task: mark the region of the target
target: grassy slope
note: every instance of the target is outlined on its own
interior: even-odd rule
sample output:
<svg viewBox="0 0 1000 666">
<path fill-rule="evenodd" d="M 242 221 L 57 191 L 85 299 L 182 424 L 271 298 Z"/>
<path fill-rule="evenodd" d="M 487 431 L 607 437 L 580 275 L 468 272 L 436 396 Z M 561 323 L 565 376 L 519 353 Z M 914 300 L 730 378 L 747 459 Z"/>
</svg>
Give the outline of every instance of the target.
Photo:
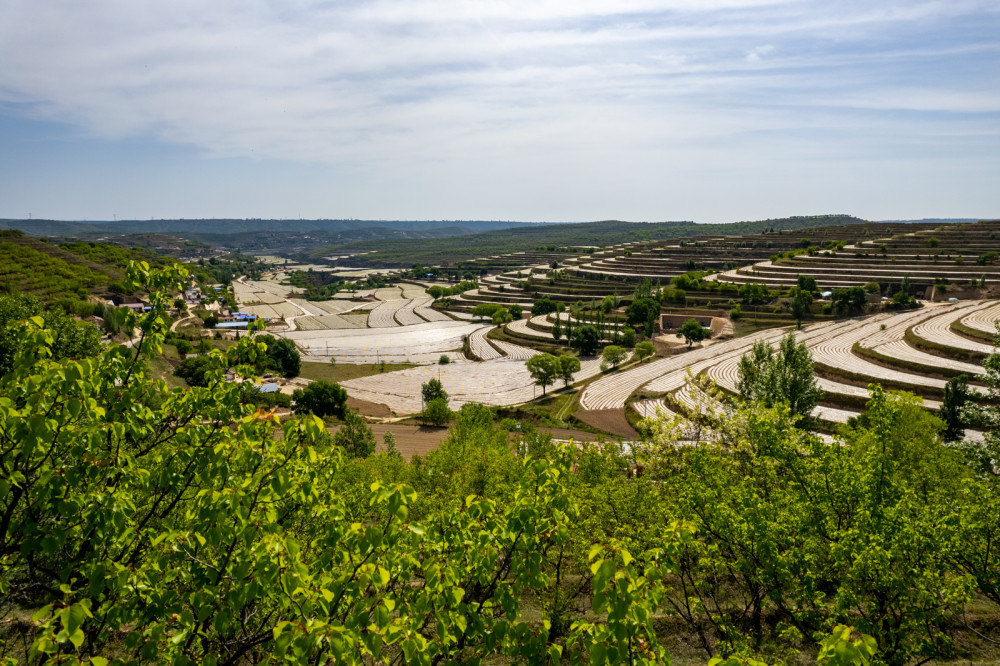
<svg viewBox="0 0 1000 666">
<path fill-rule="evenodd" d="M 128 249 L 112 245 L 93 243 L 72 243 L 58 245 L 33 237 L 10 232 L 0 235 L 0 289 L 11 292 L 18 291 L 35 295 L 45 302 L 68 296 L 81 297 L 81 290 L 98 295 L 106 295 L 108 283 L 122 277 L 129 261 L 145 261 L 153 265 L 164 265 L 168 261 L 150 250 Z"/>
<path fill-rule="evenodd" d="M 380 374 L 380 367 L 376 364 L 343 364 L 308 362 L 301 363 L 300 377 L 331 382 L 340 382 L 362 377 Z M 412 364 L 386 364 L 383 372 L 391 372 L 416 367 Z"/>
</svg>

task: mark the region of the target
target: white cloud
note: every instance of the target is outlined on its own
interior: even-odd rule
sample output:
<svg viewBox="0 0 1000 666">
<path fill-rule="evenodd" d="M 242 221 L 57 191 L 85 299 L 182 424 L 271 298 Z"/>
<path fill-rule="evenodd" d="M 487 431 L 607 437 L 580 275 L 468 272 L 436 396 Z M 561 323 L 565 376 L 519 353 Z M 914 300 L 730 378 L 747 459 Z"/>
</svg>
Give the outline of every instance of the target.
<svg viewBox="0 0 1000 666">
<path fill-rule="evenodd" d="M 757 47 L 756 47 L 749 52 L 746 57 L 745 60 L 750 63 L 757 63 L 761 61 L 763 57 L 767 56 L 774 51 L 774 46 L 769 44 Z"/>
<path fill-rule="evenodd" d="M 764 148 L 791 158 L 823 150 L 824 132 L 859 137 L 887 123 L 893 136 L 927 128 L 922 119 L 861 117 L 856 114 L 903 111 L 993 114 L 1000 112 L 996 43 L 987 27 L 1000 25 L 998 10 L 991 2 L 894 0 L 874 6 L 862 0 L 826 3 L 815 0 L 622 0 L 444 2 L 433 0 L 385 0 L 366 2 L 231 0 L 152 0 L 6 0 L 0 8 L 0 100 L 32 118 L 63 121 L 101 138 L 147 137 L 195 146 L 210 156 L 272 158 L 327 165 L 363 177 L 403 181 L 409 173 L 427 186 L 436 178 L 463 180 L 471 168 L 493 173 L 498 181 L 517 183 L 520 173 L 563 173 L 585 183 L 610 178 L 607 164 L 629 173 L 634 187 L 655 187 L 647 172 L 664 161 L 683 160 L 711 171 L 713 159 L 752 163 Z M 964 31 L 947 38 L 948 25 L 979 27 L 979 42 Z M 969 57 L 993 64 L 972 72 L 957 63 Z M 972 121 L 971 131 L 984 131 L 989 118 Z"/>
</svg>

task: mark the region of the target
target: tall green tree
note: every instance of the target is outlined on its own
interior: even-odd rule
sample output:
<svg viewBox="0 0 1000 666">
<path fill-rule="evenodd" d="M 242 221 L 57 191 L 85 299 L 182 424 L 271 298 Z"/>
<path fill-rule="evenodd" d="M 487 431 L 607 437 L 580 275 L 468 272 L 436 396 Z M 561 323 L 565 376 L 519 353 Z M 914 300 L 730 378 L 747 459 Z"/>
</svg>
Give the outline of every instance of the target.
<svg viewBox="0 0 1000 666">
<path fill-rule="evenodd" d="M 962 414 L 964 408 L 969 399 L 968 378 L 965 374 L 949 379 L 945 386 L 941 408 L 938 410 L 938 414 L 945 424 L 943 436 L 949 442 L 961 440 L 965 433 Z"/>
<path fill-rule="evenodd" d="M 347 398 L 346 390 L 336 383 L 319 380 L 311 382 L 303 388 L 295 389 L 292 395 L 295 414 L 312 414 L 318 417 L 334 416 L 343 417 Z"/>
<path fill-rule="evenodd" d="M 557 357 L 558 367 L 558 377 L 564 381 L 564 386 L 568 387 L 572 381 L 575 373 L 580 371 L 581 367 L 579 358 L 568 354 L 564 354 Z"/>
<path fill-rule="evenodd" d="M 700 342 L 707 337 L 707 333 L 701 323 L 694 319 L 688 319 L 678 328 L 678 336 L 683 337 L 689 348 L 696 342 Z"/>
<path fill-rule="evenodd" d="M 574 328 L 571 344 L 583 356 L 591 356 L 595 354 L 600 344 L 601 338 L 597 327 L 591 324 L 584 324 Z"/>
<path fill-rule="evenodd" d="M 822 392 L 815 378 L 811 356 L 804 343 L 797 343 L 794 334 L 790 333 L 781 339 L 778 350 L 773 350 L 769 343 L 755 342 L 750 352 L 741 357 L 738 367 L 737 390 L 745 400 L 764 404 L 769 407 L 781 402 L 787 404 L 792 414 L 801 419 L 806 419 L 822 396 Z"/>
<path fill-rule="evenodd" d="M 555 356 L 543 353 L 534 356 L 529 359 L 526 364 L 529 372 L 535 383 L 543 388 L 543 394 L 544 396 L 546 387 L 554 382 L 559 372 L 559 363 Z"/>
<path fill-rule="evenodd" d="M 354 409 L 347 409 L 344 418 L 344 422 L 333 435 L 333 443 L 342 448 L 351 458 L 365 458 L 375 452 L 376 441 L 372 431 L 358 411 Z"/>
</svg>

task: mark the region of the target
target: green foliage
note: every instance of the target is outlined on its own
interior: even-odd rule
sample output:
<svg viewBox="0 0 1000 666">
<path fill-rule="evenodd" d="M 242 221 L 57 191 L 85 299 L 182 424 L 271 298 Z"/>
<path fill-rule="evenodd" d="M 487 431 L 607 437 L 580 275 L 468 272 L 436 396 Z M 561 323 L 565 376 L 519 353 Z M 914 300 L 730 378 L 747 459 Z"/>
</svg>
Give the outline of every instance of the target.
<svg viewBox="0 0 1000 666">
<path fill-rule="evenodd" d="M 792 315 L 796 320 L 799 326 L 801 326 L 801 321 L 810 313 L 813 300 L 812 292 L 804 289 L 798 288 L 793 295 L 790 309 Z"/>
<path fill-rule="evenodd" d="M 445 398 L 438 397 L 426 402 L 423 412 L 421 414 L 421 420 L 423 423 L 435 426 L 444 426 L 452 419 L 452 413 Z"/>
<path fill-rule="evenodd" d="M 442 446 L 410 464 L 396 455 L 374 455 L 374 437 L 357 413 L 331 438 L 317 418 L 305 416 L 283 423 L 243 402 L 244 387 L 224 381 L 223 368 L 249 378 L 266 345 L 247 335 L 232 349 L 212 352 L 204 386 L 177 391 L 144 376 L 143 359 L 162 350 L 168 290 L 184 276 L 138 270 L 128 281 L 149 287 L 155 310 L 132 320 L 141 334 L 136 347 L 112 346 L 80 360 L 52 359 L 53 336 L 36 317 L 16 325 L 24 346 L 0 382 L 0 596 L 23 616 L 16 645 L 0 646 L 26 662 L 85 663 L 442 663 L 667 663 L 662 618 L 668 615 L 713 664 L 797 663 L 795 652 L 817 641 L 819 664 L 901 664 L 954 659 L 953 636 L 965 626 L 967 609 L 982 606 L 979 624 L 995 623 L 1000 575 L 997 548 L 1000 487 L 994 473 L 971 466 L 937 436 L 943 425 L 913 398 L 873 388 L 864 421 L 842 430 L 834 446 L 797 428 L 786 405 L 751 404 L 710 418 L 711 441 L 682 447 L 666 422 L 646 442 L 561 447 L 539 433 L 516 434 L 497 426 L 488 407 L 464 405 Z M 1000 361 L 988 361 L 990 385 L 1000 392 Z"/>
<path fill-rule="evenodd" d="M 962 412 L 969 398 L 968 378 L 965 374 L 949 379 L 945 386 L 941 408 L 938 411 L 938 415 L 946 425 L 942 435 L 945 440 L 951 442 L 963 439 L 965 434 L 963 425 Z"/>
<path fill-rule="evenodd" d="M 601 365 L 602 369 L 607 369 L 608 366 L 615 368 L 622 362 L 627 359 L 629 352 L 621 346 L 613 345 L 607 345 L 602 352 L 602 358 Z"/>
<path fill-rule="evenodd" d="M 366 458 L 375 452 L 376 441 L 372 431 L 358 411 L 353 409 L 347 409 L 344 418 L 344 422 L 335 433 L 332 439 L 333 444 L 342 448 L 351 458 Z"/>
<path fill-rule="evenodd" d="M 511 320 L 519 320 L 523 317 L 521 305 L 517 304 L 511 304 L 507 309 L 511 316 Z"/>
<path fill-rule="evenodd" d="M 837 314 L 857 315 L 863 313 L 867 304 L 867 295 L 863 287 L 856 286 L 847 288 L 839 288 L 832 291 L 831 300 L 833 307 Z"/>
<path fill-rule="evenodd" d="M 877 653 L 877 643 L 873 637 L 863 634 L 854 639 L 854 628 L 844 625 L 837 625 L 829 636 L 820 641 L 820 648 L 816 662 L 822 666 L 866 666 L 874 661 Z"/>
<path fill-rule="evenodd" d="M 600 345 L 601 340 L 600 333 L 596 327 L 590 324 L 584 324 L 574 328 L 570 342 L 571 346 L 579 351 L 580 355 L 587 356 L 594 355 Z"/>
<path fill-rule="evenodd" d="M 535 383 L 543 388 L 543 396 L 547 386 L 553 384 L 555 380 L 559 375 L 559 363 L 558 359 L 550 354 L 542 353 L 531 357 L 526 363 L 527 368 Z"/>
<path fill-rule="evenodd" d="M 492 314 L 492 324 L 499 326 L 513 321 L 513 317 L 508 309 L 501 307 Z"/>
<path fill-rule="evenodd" d="M 297 377 L 301 369 L 301 356 L 293 341 L 286 338 L 273 339 L 266 341 L 267 347 L 266 353 L 276 370 L 285 377 Z"/>
<path fill-rule="evenodd" d="M 629 323 L 635 326 L 643 326 L 651 319 L 655 321 L 660 312 L 661 307 L 659 301 L 652 298 L 635 299 L 626 309 L 626 316 Z"/>
<path fill-rule="evenodd" d="M 543 298 L 536 300 L 532 306 L 531 311 L 532 316 L 538 316 L 552 313 L 557 311 L 558 307 L 556 302 L 544 296 Z"/>
<path fill-rule="evenodd" d="M 12 370 L 16 358 L 25 351 L 25 340 L 21 334 L 22 321 L 32 318 L 40 318 L 44 327 L 48 329 L 53 337 L 50 349 L 53 358 L 58 359 L 91 357 L 96 356 L 100 349 L 100 332 L 91 324 L 77 321 L 60 309 L 44 311 L 39 300 L 32 296 L 24 294 L 0 294 L 0 376 Z"/>
<path fill-rule="evenodd" d="M 800 290 L 811 292 L 815 292 L 819 291 L 816 279 L 814 277 L 801 274 L 797 276 L 797 285 Z"/>
<path fill-rule="evenodd" d="M 179 339 L 175 341 L 175 346 L 178 353 L 182 358 L 194 351 L 194 347 L 192 343 L 187 340 L 183 339 Z"/>
<path fill-rule="evenodd" d="M 241 403 L 255 406 L 263 410 L 268 410 L 280 407 L 286 409 L 291 408 L 292 400 L 292 396 L 284 393 L 278 392 L 263 393 L 258 387 L 248 382 L 244 382 L 241 386 L 241 394 L 240 399 Z"/>
<path fill-rule="evenodd" d="M 439 379 L 433 378 L 422 384 L 421 389 L 422 399 L 425 404 L 438 399 L 442 399 L 447 403 L 448 395 Z"/>
<path fill-rule="evenodd" d="M 567 354 L 562 354 L 557 359 L 557 374 L 564 382 L 565 387 L 569 386 L 573 379 L 573 375 L 581 369 L 580 358 Z"/>
<path fill-rule="evenodd" d="M 795 336 L 790 333 L 782 339 L 777 352 L 766 342 L 756 342 L 751 350 L 739 360 L 737 390 L 745 400 L 760 403 L 769 407 L 784 402 L 795 417 L 805 420 L 822 396 L 813 372 L 812 359 L 804 342 L 796 344 Z"/>
<path fill-rule="evenodd" d="M 622 329 L 621 338 L 622 345 L 627 348 L 631 348 L 635 346 L 636 333 L 635 329 L 629 326 L 627 326 Z"/>
<path fill-rule="evenodd" d="M 209 384 L 208 373 L 218 369 L 218 363 L 210 357 L 206 356 L 187 357 L 175 368 L 173 374 L 185 380 L 188 385 L 194 387 L 204 387 Z"/>
<path fill-rule="evenodd" d="M 344 417 L 344 410 L 347 398 L 347 392 L 337 383 L 324 381 L 312 381 L 303 388 L 295 390 L 292 395 L 294 410 L 297 414 L 312 414 L 321 418 L 328 416 Z"/>
<path fill-rule="evenodd" d="M 495 313 L 503 308 L 501 305 L 493 303 L 481 303 L 472 308 L 471 313 L 473 316 L 481 318 L 491 318 Z"/>
<path fill-rule="evenodd" d="M 754 282 L 744 284 L 739 287 L 738 293 L 744 304 L 755 307 L 766 304 L 771 300 L 769 291 L 764 284 Z"/>
<path fill-rule="evenodd" d="M 694 319 L 688 319 L 678 329 L 678 336 L 683 337 L 689 348 L 696 342 L 704 340 L 707 336 L 707 332 L 700 322 Z"/>
<path fill-rule="evenodd" d="M 648 341 L 643 341 L 635 345 L 634 352 L 637 359 L 642 363 L 648 358 L 653 356 L 655 353 L 655 348 L 652 342 Z"/>
</svg>

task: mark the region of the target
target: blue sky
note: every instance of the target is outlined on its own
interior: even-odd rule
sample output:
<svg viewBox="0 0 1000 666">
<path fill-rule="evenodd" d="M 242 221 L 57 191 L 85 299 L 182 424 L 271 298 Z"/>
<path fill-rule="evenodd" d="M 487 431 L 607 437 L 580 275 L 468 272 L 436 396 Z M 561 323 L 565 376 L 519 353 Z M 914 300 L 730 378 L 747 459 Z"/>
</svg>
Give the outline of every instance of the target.
<svg viewBox="0 0 1000 666">
<path fill-rule="evenodd" d="M 993 0 L 904 1 L 622 0 L 437 2 L 432 0 L 337 1 L 135 0 L 0 0 L 0 216 L 71 219 L 229 217 L 575 220 L 599 219 L 728 221 L 837 211 L 871 219 L 1000 216 L 1000 4 Z"/>
</svg>

